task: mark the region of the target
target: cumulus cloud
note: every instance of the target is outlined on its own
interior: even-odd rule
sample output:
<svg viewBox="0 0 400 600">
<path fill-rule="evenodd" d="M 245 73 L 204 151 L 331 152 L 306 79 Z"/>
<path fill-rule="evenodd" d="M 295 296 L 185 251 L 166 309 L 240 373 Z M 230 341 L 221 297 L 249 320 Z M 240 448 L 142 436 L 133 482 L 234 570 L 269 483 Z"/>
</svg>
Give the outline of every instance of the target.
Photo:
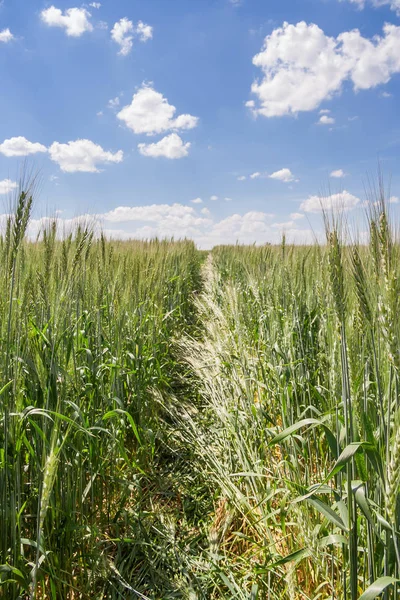
<svg viewBox="0 0 400 600">
<path fill-rule="evenodd" d="M 202 199 L 198 197 L 198 198 L 193 199 L 191 202 L 194 204 L 202 204 L 203 202 L 203 200 Z"/>
<path fill-rule="evenodd" d="M 108 103 L 108 107 L 112 109 L 112 110 L 116 110 L 119 106 L 120 104 L 120 100 L 119 96 L 109 100 Z"/>
<path fill-rule="evenodd" d="M 370 0 L 373 7 L 389 6 L 391 10 L 395 11 L 400 16 L 400 0 Z M 359 9 L 363 9 L 368 1 L 366 0 L 349 0 L 349 2 L 356 5 Z"/>
<path fill-rule="evenodd" d="M 199 235 L 201 235 L 212 225 L 212 221 L 204 216 L 197 213 L 194 207 L 187 206 L 176 203 L 171 205 L 165 204 L 155 204 L 147 206 L 120 206 L 109 212 L 98 216 L 109 228 L 108 224 L 118 224 L 121 229 L 121 224 L 125 224 L 126 237 L 150 238 L 153 237 L 172 237 L 179 238 L 190 237 L 194 239 Z"/>
<path fill-rule="evenodd" d="M 145 42 L 152 38 L 153 36 L 153 30 L 152 26 L 146 24 L 141 21 L 139 21 L 136 28 L 136 32 L 139 37 L 140 41 Z"/>
<path fill-rule="evenodd" d="M 100 9 L 101 5 L 101 3 L 99 2 L 93 2 L 88 5 L 91 7 L 92 7 L 96 9 Z"/>
<path fill-rule="evenodd" d="M 70 8 L 63 11 L 53 6 L 41 11 L 41 19 L 47 26 L 59 27 L 63 28 L 68 36 L 78 37 L 87 31 L 92 31 L 93 27 L 90 21 L 91 14 L 84 8 Z"/>
<path fill-rule="evenodd" d="M 289 223 L 279 224 L 275 224 L 271 223 L 272 215 L 268 213 L 256 211 L 250 211 L 242 215 L 240 214 L 234 214 L 217 222 L 213 222 L 212 226 L 207 227 L 207 230 L 202 233 L 200 232 L 196 235 L 195 240 L 201 247 L 209 248 L 215 245 L 222 244 L 235 244 L 236 242 L 248 244 L 280 243 L 283 230 L 289 243 L 313 243 L 314 239 L 313 233 L 307 229 L 299 229 L 294 226 L 288 227 Z"/>
<path fill-rule="evenodd" d="M 10 191 L 15 190 L 18 186 L 17 182 L 13 182 L 13 181 L 9 179 L 5 179 L 1 181 L 0 182 L 0 195 L 8 194 Z"/>
<path fill-rule="evenodd" d="M 383 28 L 383 35 L 369 39 L 361 35 L 358 29 L 341 33 L 336 38 L 326 35 L 323 30 L 314 24 L 308 24 L 303 21 L 294 25 L 286 22 L 266 37 L 262 51 L 253 58 L 253 64 L 262 70 L 262 78 L 253 82 L 251 90 L 259 102 L 250 108 L 257 115 L 272 117 L 295 114 L 301 111 L 310 111 L 319 107 L 322 102 L 341 92 L 344 81 L 351 81 L 355 90 L 368 89 L 388 82 L 392 75 L 400 71 L 400 27 L 386 23 Z"/>
<path fill-rule="evenodd" d="M 210 198 L 211 201 L 216 201 L 218 200 L 218 196 L 216 195 L 212 195 Z"/>
<path fill-rule="evenodd" d="M 7 28 L 0 31 L 0 42 L 7 43 L 8 43 L 14 39 L 14 35 L 11 32 L 9 28 Z"/>
<path fill-rule="evenodd" d="M 281 181 L 286 183 L 296 181 L 296 180 L 290 169 L 286 168 L 283 168 L 269 175 L 269 178 Z"/>
<path fill-rule="evenodd" d="M 96 234 L 100 232 L 99 223 L 96 215 L 85 214 L 71 218 L 63 218 L 60 216 L 64 211 L 57 210 L 54 217 L 43 217 L 30 219 L 27 228 L 27 236 L 31 239 L 37 239 L 43 231 L 48 230 L 56 222 L 56 228 L 57 236 L 60 240 L 74 231 L 75 231 L 77 226 L 90 227 L 94 232 Z"/>
<path fill-rule="evenodd" d="M 131 20 L 125 17 L 114 24 L 113 28 L 111 31 L 111 38 L 120 46 L 119 55 L 126 56 L 132 51 L 134 37 L 137 36 L 141 42 L 145 42 L 152 38 L 153 34 L 153 30 L 151 26 L 145 24 L 141 21 L 139 21 L 136 27 Z"/>
<path fill-rule="evenodd" d="M 277 229 L 283 232 L 284 232 L 289 229 L 291 229 L 293 228 L 295 224 L 293 220 L 292 221 L 282 222 L 273 223 L 271 226 L 272 228 Z"/>
<path fill-rule="evenodd" d="M 315 195 L 311 196 L 300 205 L 300 209 L 309 213 L 320 213 L 324 211 L 334 210 L 345 211 L 356 208 L 360 201 L 361 200 L 344 189 L 343 192 L 324 197 Z"/>
<path fill-rule="evenodd" d="M 337 169 L 339 170 L 334 170 L 330 173 L 330 177 L 335 178 L 341 178 L 345 177 L 345 172 L 341 169 Z"/>
<path fill-rule="evenodd" d="M 4 142 L 0 144 L 0 153 L 8 157 L 18 157 L 31 155 L 31 154 L 47 152 L 47 147 L 39 143 L 33 143 L 29 141 L 23 136 L 19 136 L 4 140 Z"/>
<path fill-rule="evenodd" d="M 365 7 L 365 0 L 349 0 L 350 3 L 357 5 L 360 9 Z M 342 1 L 344 0 L 339 0 Z"/>
<path fill-rule="evenodd" d="M 139 151 L 143 156 L 155 158 L 162 157 L 170 159 L 179 159 L 188 156 L 189 150 L 191 145 L 189 142 L 185 143 L 178 134 L 172 133 L 156 143 L 147 144 L 143 143 L 138 144 Z"/>
<path fill-rule="evenodd" d="M 297 220 L 303 219 L 305 215 L 301 213 L 295 212 L 290 214 L 290 219 L 294 221 Z"/>
<path fill-rule="evenodd" d="M 57 222 L 59 233 L 66 235 L 79 224 L 90 225 L 97 235 L 101 230 L 109 237 L 123 239 L 135 238 L 140 239 L 157 238 L 191 238 L 202 248 L 210 248 L 218 244 L 231 243 L 262 244 L 268 242 L 279 244 L 283 229 L 289 243 L 313 243 L 314 237 L 310 230 L 296 228 L 293 223 L 272 223 L 273 215 L 262 211 L 250 211 L 244 214 L 233 214 L 220 220 L 212 219 L 209 209 L 176 204 L 154 204 L 146 206 L 120 206 L 108 212 L 95 215 L 83 215 L 69 220 L 58 215 L 55 220 L 50 218 L 34 219 L 29 224 L 28 235 L 35 239 L 40 231 L 49 227 L 54 220 Z M 7 215 L 0 215 L 0 224 L 6 220 Z"/>
<path fill-rule="evenodd" d="M 123 159 L 123 153 L 121 150 L 114 153 L 105 150 L 99 145 L 87 139 L 79 139 L 75 141 L 71 141 L 66 144 L 55 142 L 49 147 L 50 158 L 59 165 L 62 171 L 71 173 L 76 172 L 99 172 L 98 164 L 115 163 L 120 163 Z"/>
<path fill-rule="evenodd" d="M 191 207 L 175 203 L 171 205 L 165 204 L 156 204 L 145 206 L 121 206 L 105 213 L 101 216 L 107 221 L 114 222 L 141 221 L 156 221 L 168 216 L 178 217 L 180 218 L 189 215 L 193 215 L 195 210 Z"/>
<path fill-rule="evenodd" d="M 246 176 L 245 176 L 241 175 L 243 176 L 238 176 L 237 179 L 239 181 L 244 181 L 246 180 Z"/>
<path fill-rule="evenodd" d="M 261 173 L 259 172 L 255 172 L 250 175 L 250 179 L 256 179 L 261 177 Z"/>
<path fill-rule="evenodd" d="M 394 204 L 398 204 L 400 203 L 400 199 L 396 196 L 391 196 L 389 200 L 389 203 Z"/>
<path fill-rule="evenodd" d="M 176 107 L 170 104 L 164 96 L 149 85 L 143 85 L 133 96 L 131 104 L 124 107 L 116 116 L 122 121 L 136 134 L 142 134 L 153 135 L 165 132 L 170 130 L 191 129 L 197 126 L 198 122 L 198 118 L 188 114 L 182 114 L 175 118 Z"/>
<path fill-rule="evenodd" d="M 328 116 L 324 114 L 324 115 L 321 116 L 318 122 L 318 124 L 323 125 L 331 125 L 335 123 L 335 119 L 332 117 Z"/>
<path fill-rule="evenodd" d="M 113 28 L 111 31 L 111 36 L 114 41 L 120 46 L 119 54 L 125 56 L 129 54 L 132 49 L 133 45 L 133 37 L 134 27 L 133 22 L 125 17 L 119 21 L 115 23 Z"/>
</svg>

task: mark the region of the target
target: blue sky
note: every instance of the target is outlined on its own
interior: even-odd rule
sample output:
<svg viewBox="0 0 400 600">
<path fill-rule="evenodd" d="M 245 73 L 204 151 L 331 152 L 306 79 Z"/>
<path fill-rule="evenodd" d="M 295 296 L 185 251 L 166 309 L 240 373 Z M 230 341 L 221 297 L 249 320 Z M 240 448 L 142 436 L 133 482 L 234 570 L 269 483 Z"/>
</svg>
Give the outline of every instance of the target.
<svg viewBox="0 0 400 600">
<path fill-rule="evenodd" d="M 379 158 L 385 177 L 390 180 L 393 211 L 400 195 L 399 153 L 400 143 L 399 103 L 400 87 L 400 0 L 269 0 L 104 0 L 99 2 L 3 0 L 0 4 L 0 74 L 3 92 L 0 97 L 0 203 L 6 206 L 23 161 L 40 172 L 41 183 L 32 230 L 40 226 L 42 217 L 56 214 L 68 224 L 80 214 L 95 214 L 107 232 L 117 237 L 188 236 L 205 248 L 221 242 L 254 242 L 277 241 L 284 230 L 292 241 L 307 241 L 320 226 L 320 193 L 325 189 L 324 206 L 343 206 L 353 218 L 363 211 L 365 178 L 376 173 Z"/>
</svg>

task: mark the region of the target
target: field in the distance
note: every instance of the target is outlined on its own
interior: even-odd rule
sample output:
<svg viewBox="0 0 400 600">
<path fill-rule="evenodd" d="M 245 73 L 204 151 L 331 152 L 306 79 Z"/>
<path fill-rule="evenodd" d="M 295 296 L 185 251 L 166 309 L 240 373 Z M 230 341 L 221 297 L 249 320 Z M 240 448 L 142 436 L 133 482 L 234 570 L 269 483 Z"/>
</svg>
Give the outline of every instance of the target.
<svg viewBox="0 0 400 600">
<path fill-rule="evenodd" d="M 199 252 L 191 241 L 110 242 L 81 226 L 62 240 L 51 222 L 35 244 L 25 238 L 30 209 L 29 195 L 20 195 L 14 216 L 10 217 L 0 241 L 0 597 L 7 599 L 227 599 L 292 600 L 397 598 L 400 563 L 399 526 L 400 444 L 400 282 L 400 250 L 382 200 L 369 213 L 370 242 L 343 244 L 334 219 L 327 219 L 327 244 L 306 247 L 282 246 L 218 247 L 209 253 Z"/>
</svg>

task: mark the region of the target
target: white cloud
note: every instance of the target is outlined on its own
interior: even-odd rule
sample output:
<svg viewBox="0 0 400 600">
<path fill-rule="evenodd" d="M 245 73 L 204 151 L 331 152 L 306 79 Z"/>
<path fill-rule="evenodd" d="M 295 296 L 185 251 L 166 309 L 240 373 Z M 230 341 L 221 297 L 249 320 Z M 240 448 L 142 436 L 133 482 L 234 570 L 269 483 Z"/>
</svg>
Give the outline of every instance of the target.
<svg viewBox="0 0 400 600">
<path fill-rule="evenodd" d="M 225 197 L 224 200 L 227 202 L 231 202 L 232 200 L 233 199 L 229 197 Z"/>
<path fill-rule="evenodd" d="M 106 213 L 94 215 L 87 214 L 70 219 L 57 216 L 56 221 L 61 235 L 67 234 L 79 224 L 91 225 L 97 235 L 102 229 L 106 235 L 113 238 L 122 239 L 136 238 L 141 239 L 174 237 L 175 239 L 190 238 L 202 248 L 209 248 L 218 244 L 235 244 L 236 242 L 248 244 L 279 243 L 283 229 L 289 243 L 309 243 L 314 241 L 314 236 L 310 230 L 295 228 L 292 223 L 270 223 L 274 215 L 259 211 L 250 211 L 244 214 L 233 214 L 219 221 L 212 218 L 208 209 L 177 204 L 156 204 L 145 206 L 120 206 Z M 55 220 L 47 217 L 40 219 L 33 219 L 29 226 L 28 235 L 35 240 L 40 231 L 51 224 Z M 0 224 L 6 221 L 7 215 L 0 215 Z"/>
<path fill-rule="evenodd" d="M 198 198 L 193 199 L 191 202 L 194 204 L 202 204 L 203 202 L 203 200 L 202 199 L 198 197 Z"/>
<path fill-rule="evenodd" d="M 239 181 L 245 181 L 247 179 L 246 176 L 238 176 L 237 179 Z"/>
<path fill-rule="evenodd" d="M 87 31 L 92 31 L 93 27 L 90 21 L 91 14 L 84 8 L 72 8 L 66 9 L 64 13 L 59 9 L 53 6 L 41 11 L 41 20 L 49 26 L 65 28 L 67 36 L 78 37 Z"/>
<path fill-rule="evenodd" d="M 114 110 L 115 110 L 119 107 L 120 103 L 120 99 L 118 95 L 117 97 L 114 98 L 109 100 L 108 103 L 108 107 Z"/>
<path fill-rule="evenodd" d="M 125 232 L 124 237 L 152 238 L 157 236 L 161 238 L 170 237 L 180 238 L 189 237 L 196 239 L 196 237 L 203 234 L 213 224 L 210 219 L 200 215 L 196 212 L 195 208 L 175 203 L 171 205 L 165 204 L 155 204 L 147 206 L 121 206 L 98 217 L 106 223 L 110 223 L 127 224 L 128 230 L 116 230 Z"/>
<path fill-rule="evenodd" d="M 210 198 L 211 201 L 216 201 L 218 200 L 218 196 L 216 195 L 212 195 Z"/>
<path fill-rule="evenodd" d="M 41 152 L 47 152 L 47 147 L 39 143 L 33 143 L 29 141 L 23 136 L 19 136 L 4 140 L 4 142 L 0 144 L 0 153 L 8 157 L 18 157 L 25 156 Z"/>
<path fill-rule="evenodd" d="M 149 25 L 146 24 L 141 21 L 139 21 L 136 28 L 136 32 L 139 37 L 140 41 L 145 42 L 152 38 L 153 36 L 153 28 Z"/>
<path fill-rule="evenodd" d="M 179 159 L 188 156 L 191 144 L 188 142 L 184 143 L 180 136 L 175 133 L 173 133 L 163 138 L 159 142 L 148 144 L 142 143 L 138 144 L 138 148 L 141 154 L 145 156 L 154 158 L 163 157 L 170 159 Z"/>
<path fill-rule="evenodd" d="M 261 177 L 261 173 L 259 172 L 255 172 L 250 175 L 250 179 L 256 179 Z"/>
<path fill-rule="evenodd" d="M 9 28 L 7 28 L 0 31 L 0 42 L 4 43 L 8 43 L 14 39 L 14 35 L 11 32 Z"/>
<path fill-rule="evenodd" d="M 392 94 L 385 91 L 384 90 L 381 94 L 380 93 L 381 97 L 385 98 L 389 98 L 392 97 Z"/>
<path fill-rule="evenodd" d="M 168 103 L 168 100 L 164 96 L 149 85 L 143 85 L 133 96 L 131 104 L 124 107 L 116 116 L 137 134 L 142 134 L 153 135 L 171 130 L 187 129 L 191 129 L 197 126 L 198 122 L 198 118 L 188 114 L 182 114 L 175 119 L 176 107 Z"/>
<path fill-rule="evenodd" d="M 153 28 L 141 21 L 139 21 L 136 27 L 132 21 L 125 17 L 114 24 L 113 28 L 111 31 L 111 37 L 120 47 L 119 55 L 127 56 L 132 51 L 134 36 L 137 36 L 141 42 L 145 42 L 152 38 L 153 34 Z"/>
<path fill-rule="evenodd" d="M 323 109 L 319 111 L 319 114 L 328 114 L 332 111 L 328 109 Z"/>
<path fill-rule="evenodd" d="M 88 226 L 92 228 L 95 234 L 100 232 L 98 225 L 99 223 L 96 215 L 85 214 L 71 218 L 63 218 L 59 216 L 65 211 L 55 210 L 55 217 L 44 217 L 36 219 L 30 219 L 27 230 L 27 236 L 31 239 L 37 239 L 40 234 L 45 230 L 48 230 L 51 225 L 55 222 L 57 227 L 57 238 L 61 239 L 72 232 L 76 231 L 76 227 L 80 225 L 84 227 Z"/>
<path fill-rule="evenodd" d="M 133 22 L 125 17 L 119 21 L 115 23 L 111 32 L 111 37 L 120 47 L 118 54 L 125 56 L 129 54 L 132 49 L 133 45 L 133 39 L 134 27 Z"/>
<path fill-rule="evenodd" d="M 301 213 L 295 212 L 290 214 L 290 219 L 294 221 L 297 220 L 303 219 L 305 215 Z"/>
<path fill-rule="evenodd" d="M 272 215 L 267 213 L 255 211 L 251 211 L 243 215 L 234 214 L 217 222 L 215 222 L 203 232 L 198 234 L 197 241 L 201 247 L 211 247 L 218 244 L 235 244 L 236 242 L 243 243 L 264 243 L 268 241 L 279 241 L 279 234 L 269 225 Z"/>
<path fill-rule="evenodd" d="M 96 9 L 100 9 L 101 5 L 101 3 L 99 2 L 93 2 L 88 5 L 91 7 L 92 7 Z"/>
<path fill-rule="evenodd" d="M 350 210 L 354 208 L 359 204 L 360 200 L 349 192 L 345 190 L 343 192 L 325 197 L 315 196 L 317 195 L 311 196 L 301 204 L 300 209 L 309 213 L 320 213 L 326 210 Z"/>
<path fill-rule="evenodd" d="M 286 168 L 283 168 L 269 175 L 269 178 L 277 180 L 284 182 L 291 182 L 296 181 L 296 180 L 290 169 Z"/>
<path fill-rule="evenodd" d="M 19 186 L 18 185 L 17 183 L 12 181 L 9 179 L 5 179 L 1 181 L 0 182 L 0 195 L 2 195 L 6 194 L 15 189 Z"/>
<path fill-rule="evenodd" d="M 268 224 L 272 216 L 263 212 L 251 211 L 243 215 L 234 214 L 214 224 L 212 233 L 213 235 L 217 234 L 220 240 L 234 241 L 238 240 L 241 241 L 248 240 L 251 236 L 254 240 L 255 234 L 266 234 L 269 228 Z"/>
<path fill-rule="evenodd" d="M 143 221 L 157 221 L 165 217 L 184 218 L 195 214 L 194 208 L 176 203 L 171 205 L 165 204 L 156 204 L 145 206 L 135 206 L 131 207 L 127 206 L 120 206 L 102 215 L 101 216 L 107 221 L 114 222 Z"/>
<path fill-rule="evenodd" d="M 345 172 L 341 169 L 337 169 L 339 170 L 335 170 L 330 173 L 330 177 L 335 178 L 341 178 L 345 177 Z"/>
<path fill-rule="evenodd" d="M 273 223 L 271 226 L 272 228 L 277 229 L 283 232 L 284 232 L 287 230 L 292 229 L 295 225 L 294 220 L 286 222 L 281 222 Z"/>
<path fill-rule="evenodd" d="M 400 16 L 400 0 L 371 0 L 371 4 L 375 7 L 388 6 Z M 357 5 L 360 10 L 364 8 L 367 0 L 348 0 L 353 4 Z"/>
<path fill-rule="evenodd" d="M 50 158 L 59 165 L 62 171 L 71 173 L 76 172 L 99 172 L 98 165 L 106 163 L 120 163 L 123 159 L 123 153 L 121 150 L 114 153 L 105 150 L 99 145 L 87 139 L 80 139 L 64 144 L 55 141 L 49 148 Z"/>
<path fill-rule="evenodd" d="M 269 117 L 288 115 L 293 115 L 301 111 L 310 111 L 319 107 L 322 102 L 341 92 L 343 83 L 348 80 L 352 82 L 355 90 L 366 89 L 388 82 L 393 74 L 400 72 L 400 27 L 386 23 L 383 28 L 383 35 L 370 39 L 363 37 L 357 29 L 341 33 L 337 38 L 328 36 L 315 24 L 309 25 L 303 21 L 293 25 L 286 22 L 266 37 L 262 51 L 253 58 L 253 63 L 263 71 L 262 79 L 254 81 L 251 90 L 258 100 L 258 105 L 252 109 L 254 114 Z"/>
<path fill-rule="evenodd" d="M 319 120 L 318 123 L 318 124 L 325 125 L 330 125 L 335 123 L 335 119 L 326 115 L 322 115 Z"/>
<path fill-rule="evenodd" d="M 400 203 L 400 199 L 399 198 L 395 196 L 391 196 L 389 200 L 389 203 L 393 204 L 397 204 Z"/>
<path fill-rule="evenodd" d="M 350 2 L 351 3 L 356 4 L 360 9 L 365 7 L 365 0 L 349 0 Z M 339 0 L 341 1 L 343 0 Z"/>
</svg>

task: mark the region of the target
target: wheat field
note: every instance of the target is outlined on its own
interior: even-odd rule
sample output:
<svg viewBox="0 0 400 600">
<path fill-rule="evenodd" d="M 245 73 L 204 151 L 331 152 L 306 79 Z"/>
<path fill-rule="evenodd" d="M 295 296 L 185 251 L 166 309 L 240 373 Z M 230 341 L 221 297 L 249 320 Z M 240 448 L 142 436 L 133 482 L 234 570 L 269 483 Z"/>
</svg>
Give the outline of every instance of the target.
<svg viewBox="0 0 400 600">
<path fill-rule="evenodd" d="M 0 499 L 0 597 L 7 599 L 241 599 L 290 600 L 399 598 L 400 372 L 399 282 L 400 248 L 383 193 L 367 212 L 368 240 L 356 241 L 339 217 L 325 215 L 326 243 L 293 247 L 283 238 L 280 246 L 218 246 L 210 252 L 199 251 L 191 241 L 110 241 L 85 224 L 68 233 L 58 231 L 57 220 L 49 221 L 36 241 L 26 238 L 32 202 L 29 189 L 21 189 L 0 239 Z"/>
</svg>

